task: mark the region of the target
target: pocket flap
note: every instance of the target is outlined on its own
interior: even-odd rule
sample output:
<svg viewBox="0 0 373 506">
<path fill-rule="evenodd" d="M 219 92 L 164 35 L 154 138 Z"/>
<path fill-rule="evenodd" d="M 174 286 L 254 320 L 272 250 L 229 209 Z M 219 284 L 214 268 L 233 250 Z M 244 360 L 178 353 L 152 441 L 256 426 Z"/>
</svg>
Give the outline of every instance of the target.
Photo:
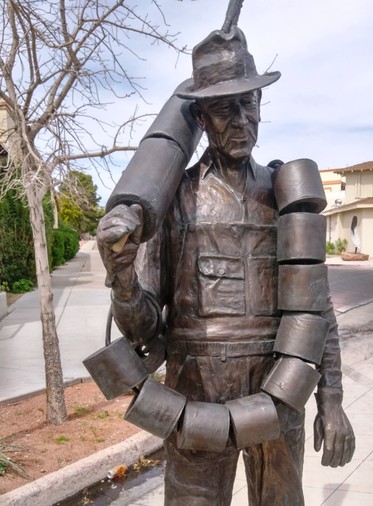
<svg viewBox="0 0 373 506">
<path fill-rule="evenodd" d="M 206 276 L 222 278 L 240 279 L 244 279 L 244 266 L 243 261 L 239 258 L 228 257 L 214 256 L 200 256 L 198 259 L 198 267 L 200 272 Z"/>
</svg>

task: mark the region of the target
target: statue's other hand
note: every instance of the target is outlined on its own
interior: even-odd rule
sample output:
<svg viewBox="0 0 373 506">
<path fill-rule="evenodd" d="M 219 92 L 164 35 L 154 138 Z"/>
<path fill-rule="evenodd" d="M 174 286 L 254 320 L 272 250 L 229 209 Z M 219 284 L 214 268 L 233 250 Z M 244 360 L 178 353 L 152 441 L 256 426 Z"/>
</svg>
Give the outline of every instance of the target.
<svg viewBox="0 0 373 506">
<path fill-rule="evenodd" d="M 333 400 L 321 401 L 318 400 L 318 413 L 314 422 L 314 448 L 316 452 L 320 451 L 323 442 L 323 453 L 321 463 L 324 466 L 336 467 L 342 466 L 351 461 L 355 450 L 355 436 L 351 425 L 342 407 L 339 402 L 333 402 Z"/>
<path fill-rule="evenodd" d="M 100 254 L 108 274 L 107 281 L 107 285 L 111 286 L 115 276 L 121 271 L 133 265 L 141 239 L 143 224 L 143 216 L 142 209 L 140 205 L 135 204 L 129 207 L 125 205 L 119 205 L 115 207 L 100 220 L 97 231 L 97 243 Z"/>
</svg>

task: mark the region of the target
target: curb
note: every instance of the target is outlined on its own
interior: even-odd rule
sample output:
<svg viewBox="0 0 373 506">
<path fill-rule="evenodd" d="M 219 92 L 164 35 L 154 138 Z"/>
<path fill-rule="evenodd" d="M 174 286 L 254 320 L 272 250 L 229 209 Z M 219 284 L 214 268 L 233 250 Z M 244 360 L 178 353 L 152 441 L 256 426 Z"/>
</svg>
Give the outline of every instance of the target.
<svg viewBox="0 0 373 506">
<path fill-rule="evenodd" d="M 123 463 L 127 466 L 134 464 L 141 456 L 153 453 L 163 445 L 162 439 L 142 431 L 120 443 L 107 448 L 30 483 L 5 494 L 0 497 L 1 506 L 36 506 L 51 506 L 58 502 L 66 499 L 105 478 L 109 469 Z"/>
<path fill-rule="evenodd" d="M 22 394 L 12 397 L 4 399 L 0 399 L 0 406 L 2 405 L 15 403 L 41 394 L 45 394 L 47 388 L 39 388 L 41 389 L 31 390 L 30 392 Z M 82 383 L 93 382 L 93 379 L 88 375 L 85 377 L 79 377 L 63 381 L 63 388 L 65 389 Z"/>
</svg>

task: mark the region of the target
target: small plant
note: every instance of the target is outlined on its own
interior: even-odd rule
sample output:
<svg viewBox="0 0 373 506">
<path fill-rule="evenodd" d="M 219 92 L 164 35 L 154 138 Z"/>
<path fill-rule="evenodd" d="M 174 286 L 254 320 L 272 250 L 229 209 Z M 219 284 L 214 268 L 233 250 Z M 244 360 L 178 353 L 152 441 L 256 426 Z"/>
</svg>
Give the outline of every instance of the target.
<svg viewBox="0 0 373 506">
<path fill-rule="evenodd" d="M 326 244 L 326 253 L 331 255 L 336 254 L 340 254 L 345 251 L 346 251 L 347 245 L 348 243 L 346 239 L 337 239 L 334 243 L 330 241 L 329 240 Z"/>
<path fill-rule="evenodd" d="M 0 291 L 7 292 L 11 291 L 10 290 L 9 285 L 7 281 L 3 281 L 0 285 Z"/>
<path fill-rule="evenodd" d="M 70 441 L 70 439 L 69 437 L 64 435 L 60 435 L 59 437 L 54 440 L 56 444 L 61 445 L 59 444 L 64 444 Z"/>
<path fill-rule="evenodd" d="M 32 291 L 34 287 L 34 282 L 29 279 L 22 278 L 22 279 L 13 283 L 12 288 L 13 293 L 23 293 Z"/>
<path fill-rule="evenodd" d="M 338 254 L 340 254 L 345 251 L 346 251 L 347 245 L 348 243 L 346 239 L 340 240 L 342 239 L 337 239 L 337 241 L 335 243 L 335 247 Z"/>
<path fill-rule="evenodd" d="M 20 451 L 29 450 L 25 446 L 19 445 L 12 443 L 7 442 L 5 438 L 1 438 L 0 441 L 0 476 L 3 476 L 8 469 L 13 471 L 25 478 L 29 478 L 26 472 L 22 466 L 13 461 L 10 455 Z"/>
<path fill-rule="evenodd" d="M 78 405 L 74 407 L 74 413 L 80 416 L 87 414 L 91 411 L 91 409 L 87 407 Z"/>
<path fill-rule="evenodd" d="M 97 413 L 96 418 L 99 419 L 104 419 L 110 416 L 108 411 L 105 411 Z"/>
<path fill-rule="evenodd" d="M 332 255 L 335 254 L 335 246 L 333 242 L 329 241 L 326 244 L 326 254 Z"/>
</svg>

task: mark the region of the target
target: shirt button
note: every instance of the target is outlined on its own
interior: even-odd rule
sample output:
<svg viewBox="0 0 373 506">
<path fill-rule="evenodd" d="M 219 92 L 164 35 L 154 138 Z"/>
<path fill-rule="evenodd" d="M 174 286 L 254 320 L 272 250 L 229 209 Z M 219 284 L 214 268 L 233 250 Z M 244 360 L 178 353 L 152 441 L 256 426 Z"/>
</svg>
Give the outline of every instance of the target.
<svg viewBox="0 0 373 506">
<path fill-rule="evenodd" d="M 194 224 L 190 224 L 188 225 L 188 229 L 190 232 L 194 232 L 196 229 L 196 225 Z"/>
<path fill-rule="evenodd" d="M 224 275 L 225 274 L 225 270 L 223 268 L 219 268 L 218 270 L 218 274 L 220 275 Z"/>
</svg>

